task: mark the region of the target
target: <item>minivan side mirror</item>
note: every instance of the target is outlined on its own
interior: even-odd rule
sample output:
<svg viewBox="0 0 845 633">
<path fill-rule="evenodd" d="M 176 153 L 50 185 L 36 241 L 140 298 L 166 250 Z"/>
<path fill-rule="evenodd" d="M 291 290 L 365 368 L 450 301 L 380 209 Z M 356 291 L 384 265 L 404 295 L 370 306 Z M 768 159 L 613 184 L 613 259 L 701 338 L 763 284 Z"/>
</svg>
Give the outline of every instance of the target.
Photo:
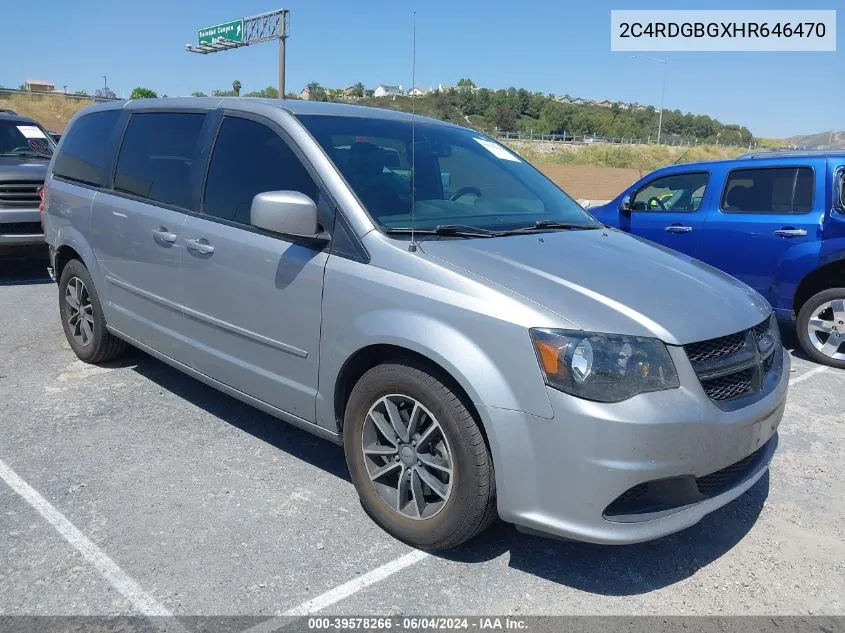
<svg viewBox="0 0 845 633">
<path fill-rule="evenodd" d="M 631 196 L 626 194 L 621 200 L 619 204 L 619 211 L 624 214 L 630 214 L 632 209 L 631 208 Z"/>
<path fill-rule="evenodd" d="M 257 194 L 253 199 L 250 212 L 250 221 L 252 226 L 271 232 L 321 241 L 328 241 L 328 235 L 322 232 L 318 220 L 318 210 L 314 201 L 305 194 L 295 191 L 271 191 Z"/>
</svg>

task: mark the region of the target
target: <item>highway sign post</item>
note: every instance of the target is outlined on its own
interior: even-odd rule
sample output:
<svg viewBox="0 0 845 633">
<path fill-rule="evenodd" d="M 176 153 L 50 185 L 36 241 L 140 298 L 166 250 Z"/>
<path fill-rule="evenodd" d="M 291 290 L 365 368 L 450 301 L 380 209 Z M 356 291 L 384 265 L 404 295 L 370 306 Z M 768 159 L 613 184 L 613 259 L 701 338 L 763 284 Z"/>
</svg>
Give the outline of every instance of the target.
<svg viewBox="0 0 845 633">
<path fill-rule="evenodd" d="M 204 28 L 198 31 L 198 42 L 200 45 L 205 44 L 211 44 L 214 40 L 223 39 L 242 44 L 244 32 L 243 27 L 243 18 L 225 23 Z"/>
<path fill-rule="evenodd" d="M 278 78 L 280 99 L 285 97 L 285 46 L 289 31 L 289 11 L 284 8 L 274 11 L 250 17 L 242 18 L 197 30 L 197 45 L 186 44 L 185 48 L 188 52 L 206 54 L 228 50 L 274 40 L 279 40 L 279 59 Z"/>
</svg>

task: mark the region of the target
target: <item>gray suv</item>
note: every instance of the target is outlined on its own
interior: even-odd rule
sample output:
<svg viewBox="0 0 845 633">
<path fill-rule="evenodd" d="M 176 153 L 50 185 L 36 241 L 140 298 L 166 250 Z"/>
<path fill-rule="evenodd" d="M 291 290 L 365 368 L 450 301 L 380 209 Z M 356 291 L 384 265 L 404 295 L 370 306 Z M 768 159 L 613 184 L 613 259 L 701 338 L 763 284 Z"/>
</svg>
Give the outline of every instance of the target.
<svg viewBox="0 0 845 633">
<path fill-rule="evenodd" d="M 115 358 L 130 344 L 241 400 L 344 447 L 349 470 L 364 508 L 379 525 L 401 540 L 426 549 L 452 548 L 479 533 L 497 516 L 526 530 L 599 543 L 633 543 L 676 532 L 742 494 L 764 474 L 775 450 L 787 391 L 789 363 L 768 303 L 748 286 L 697 261 L 602 225 L 522 158 L 479 132 L 433 120 L 380 109 L 302 101 L 204 98 L 149 100 L 91 106 L 73 118 L 46 182 L 46 231 L 64 331 L 78 358 L 94 364 Z"/>
<path fill-rule="evenodd" d="M 40 246 L 44 250 L 44 240 L 39 209 L 39 190 L 45 179 L 48 164 L 55 148 L 55 143 L 48 133 L 35 121 L 27 117 L 21 116 L 10 110 L 2 109 L 0 113 L 0 257 L 27 248 Z"/>
</svg>

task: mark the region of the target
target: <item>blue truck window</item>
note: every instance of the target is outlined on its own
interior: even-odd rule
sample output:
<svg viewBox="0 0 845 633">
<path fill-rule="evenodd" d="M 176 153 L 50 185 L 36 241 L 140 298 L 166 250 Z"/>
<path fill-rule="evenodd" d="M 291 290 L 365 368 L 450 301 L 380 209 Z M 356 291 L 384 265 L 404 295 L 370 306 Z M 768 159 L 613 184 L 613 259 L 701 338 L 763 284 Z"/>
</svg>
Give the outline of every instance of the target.
<svg viewBox="0 0 845 633">
<path fill-rule="evenodd" d="M 807 167 L 787 167 L 783 168 L 764 168 L 735 170 L 730 173 L 723 194 L 721 208 L 728 213 L 744 213 L 803 214 L 812 210 L 813 202 L 814 176 L 812 168 Z"/>
</svg>

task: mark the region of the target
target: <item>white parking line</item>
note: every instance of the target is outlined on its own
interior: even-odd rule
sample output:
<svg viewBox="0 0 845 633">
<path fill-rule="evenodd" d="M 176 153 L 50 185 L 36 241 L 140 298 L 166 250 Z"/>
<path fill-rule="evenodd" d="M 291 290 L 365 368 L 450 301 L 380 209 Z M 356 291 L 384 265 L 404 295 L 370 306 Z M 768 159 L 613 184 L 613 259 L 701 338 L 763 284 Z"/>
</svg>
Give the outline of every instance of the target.
<svg viewBox="0 0 845 633">
<path fill-rule="evenodd" d="M 825 366 L 820 366 L 806 372 L 794 378 L 789 381 L 789 385 L 791 386 L 809 378 L 820 373 L 825 372 L 828 368 Z"/>
<path fill-rule="evenodd" d="M 19 495 L 54 527 L 68 543 L 72 545 L 83 557 L 99 571 L 108 582 L 128 600 L 143 616 L 171 616 L 170 612 L 147 593 L 112 560 L 42 496 L 22 479 L 0 459 L 0 476 L 12 490 Z"/>
</svg>

